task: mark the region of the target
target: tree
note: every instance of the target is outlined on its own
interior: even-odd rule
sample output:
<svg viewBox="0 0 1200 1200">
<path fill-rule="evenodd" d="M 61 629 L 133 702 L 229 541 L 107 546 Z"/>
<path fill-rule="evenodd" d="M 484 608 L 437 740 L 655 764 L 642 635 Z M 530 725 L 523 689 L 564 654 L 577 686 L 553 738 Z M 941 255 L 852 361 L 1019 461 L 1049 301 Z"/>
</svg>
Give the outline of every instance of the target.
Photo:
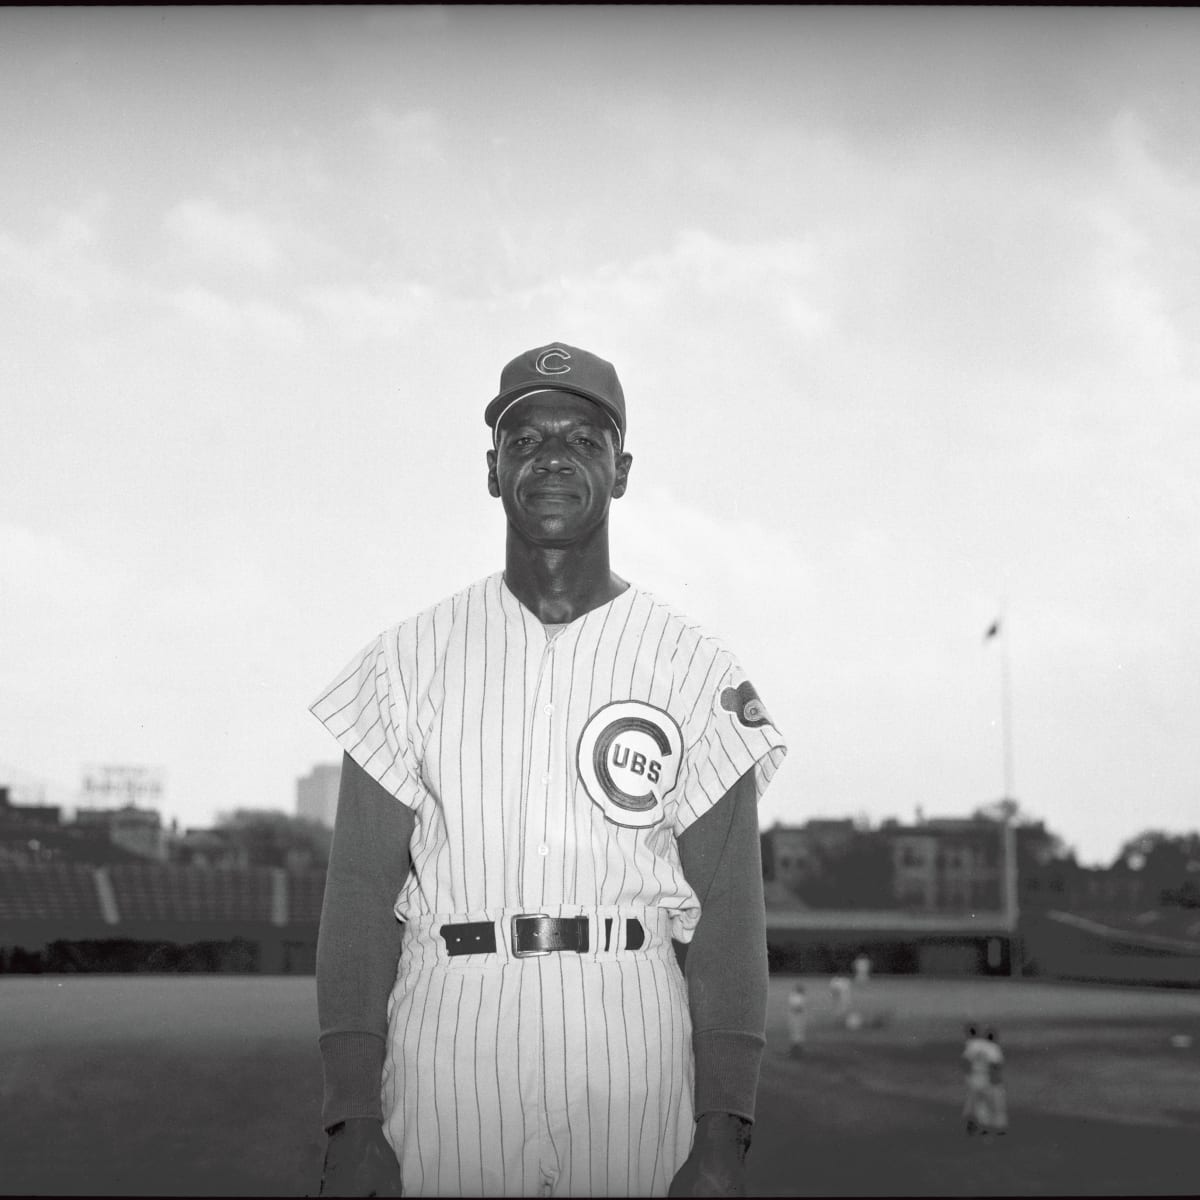
<svg viewBox="0 0 1200 1200">
<path fill-rule="evenodd" d="M 1002 824 L 1008 822 L 1016 824 L 1029 818 L 1022 814 L 1018 802 L 1010 798 L 1003 798 L 976 809 L 972 815 L 974 819 L 991 821 Z"/>
<path fill-rule="evenodd" d="M 841 845 L 816 845 L 813 853 L 817 864 L 814 874 L 795 889 L 802 901 L 810 907 L 849 909 L 884 909 L 893 904 L 893 869 L 890 846 L 886 838 L 877 831 L 856 830 L 853 836 Z"/>
<path fill-rule="evenodd" d="M 275 810 L 237 809 L 230 813 L 220 814 L 214 828 L 222 832 L 231 840 L 245 847 L 251 866 L 289 867 L 304 866 L 327 867 L 332 833 L 322 824 Z"/>
<path fill-rule="evenodd" d="M 1017 801 L 1010 799 L 1002 799 L 976 809 L 972 815 L 974 819 L 1000 824 L 1011 822 L 1014 828 L 1019 868 L 1046 867 L 1057 863 L 1074 864 L 1074 852 L 1060 836 L 1047 828 L 1044 821 L 1022 811 Z"/>
<path fill-rule="evenodd" d="M 1141 873 L 1160 904 L 1200 908 L 1200 833 L 1172 834 L 1162 830 L 1148 829 L 1127 840 L 1120 849 L 1113 866 Z"/>
</svg>

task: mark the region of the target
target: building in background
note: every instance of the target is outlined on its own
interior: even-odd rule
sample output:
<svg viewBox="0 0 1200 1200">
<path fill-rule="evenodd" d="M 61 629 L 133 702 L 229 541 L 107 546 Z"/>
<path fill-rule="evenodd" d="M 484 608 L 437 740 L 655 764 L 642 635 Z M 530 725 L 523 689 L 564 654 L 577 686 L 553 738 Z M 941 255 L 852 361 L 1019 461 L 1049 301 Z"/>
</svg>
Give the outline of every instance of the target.
<svg viewBox="0 0 1200 1200">
<path fill-rule="evenodd" d="M 998 912 L 1003 906 L 1003 825 L 984 817 L 921 819 L 909 826 L 890 819 L 875 829 L 849 819 L 814 819 L 794 828 L 777 824 L 762 834 L 763 878 L 774 886 L 774 893 L 791 892 L 804 906 L 826 909 L 898 909 L 918 913 Z"/>
<path fill-rule="evenodd" d="M 139 764 L 102 764 L 85 766 L 82 771 L 80 792 L 83 800 L 95 807 L 134 807 L 144 803 L 154 806 L 161 806 L 165 798 L 165 773 L 161 767 Z"/>
<path fill-rule="evenodd" d="M 76 810 L 74 825 L 83 834 L 91 833 L 106 839 L 110 843 L 140 857 L 156 861 L 165 861 L 167 857 L 167 836 L 158 810 L 138 808 L 132 804 L 118 808 L 89 808 L 81 807 Z"/>
<path fill-rule="evenodd" d="M 837 863 L 856 836 L 856 828 L 852 819 L 834 819 L 814 818 L 799 826 L 787 826 L 777 823 L 764 835 L 763 857 L 765 876 L 801 896 L 805 887 L 823 878 L 829 872 L 830 864 Z"/>
<path fill-rule="evenodd" d="M 9 822 L 22 822 L 26 824 L 54 828 L 60 827 L 63 820 L 62 807 L 57 805 L 35 804 L 20 804 L 13 802 L 11 789 L 7 786 L 0 786 L 0 817 Z"/>
<path fill-rule="evenodd" d="M 1003 902 L 1003 827 L 994 822 L 972 818 L 937 818 L 912 826 L 890 825 L 883 828 L 891 848 L 893 898 L 898 907 L 923 912 L 967 912 L 1000 910 Z"/>
<path fill-rule="evenodd" d="M 189 827 L 177 833 L 170 839 L 169 858 L 172 865 L 225 870 L 245 870 L 251 866 L 250 849 L 234 830 L 223 828 L 203 828 Z"/>
<path fill-rule="evenodd" d="M 76 809 L 76 820 L 65 820 L 60 806 L 40 804 L 13 804 L 6 789 L 0 787 L 0 867 L 53 863 L 94 865 L 164 860 L 166 855 L 166 838 L 158 811 L 135 810 L 125 814 L 113 809 Z"/>
<path fill-rule="evenodd" d="M 328 828 L 333 828 L 336 811 L 341 767 L 337 764 L 318 764 L 308 775 L 297 780 L 297 816 L 303 819 L 318 822 Z"/>
</svg>

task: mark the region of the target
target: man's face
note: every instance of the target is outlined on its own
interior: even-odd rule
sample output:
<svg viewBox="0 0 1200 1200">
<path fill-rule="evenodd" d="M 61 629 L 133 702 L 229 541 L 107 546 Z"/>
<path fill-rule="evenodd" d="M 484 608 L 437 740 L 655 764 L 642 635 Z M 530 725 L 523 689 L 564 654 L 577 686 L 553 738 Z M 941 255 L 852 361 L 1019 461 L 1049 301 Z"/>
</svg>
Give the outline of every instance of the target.
<svg viewBox="0 0 1200 1200">
<path fill-rule="evenodd" d="M 562 391 L 544 391 L 520 399 L 503 415 L 496 432 L 496 448 L 488 452 L 489 492 L 502 501 L 510 525 L 532 544 L 562 546 L 578 541 L 605 523 L 610 501 L 624 494 L 632 456 L 618 450 L 616 429 L 598 405 L 582 397 Z"/>
</svg>

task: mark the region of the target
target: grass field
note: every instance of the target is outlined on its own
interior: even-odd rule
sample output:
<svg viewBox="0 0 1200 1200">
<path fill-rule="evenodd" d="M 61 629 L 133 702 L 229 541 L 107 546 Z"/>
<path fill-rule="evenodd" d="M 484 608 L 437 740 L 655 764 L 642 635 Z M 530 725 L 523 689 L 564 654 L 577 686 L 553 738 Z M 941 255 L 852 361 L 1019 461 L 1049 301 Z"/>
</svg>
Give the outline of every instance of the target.
<svg viewBox="0 0 1200 1200">
<path fill-rule="evenodd" d="M 854 997 L 869 1026 L 853 1033 L 835 1021 L 825 980 L 809 980 L 809 1045 L 800 1061 L 786 1056 L 785 997 L 792 979 L 772 979 L 768 1040 L 749 1175 L 754 1195 L 1200 1195 L 1200 993 L 989 981 L 876 977 Z M 170 1195 L 309 1195 L 315 1193 L 323 1142 L 319 1127 L 321 1072 L 316 1046 L 315 989 L 311 978 L 8 976 L 0 979 L 0 1187 L 5 1194 Z M 1006 1051 L 1011 1131 L 1006 1139 L 968 1139 L 959 1122 L 961 1027 L 969 1019 L 996 1023 Z M 1189 1047 L 1172 1043 L 1179 1033 L 1192 1036 Z"/>
</svg>

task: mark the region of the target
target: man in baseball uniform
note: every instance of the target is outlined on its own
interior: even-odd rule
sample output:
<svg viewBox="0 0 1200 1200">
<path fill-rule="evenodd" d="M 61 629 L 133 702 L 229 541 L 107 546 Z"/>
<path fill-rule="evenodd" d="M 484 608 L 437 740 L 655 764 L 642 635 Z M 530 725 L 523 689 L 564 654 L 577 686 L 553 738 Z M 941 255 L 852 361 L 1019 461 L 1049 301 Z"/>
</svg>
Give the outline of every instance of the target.
<svg viewBox="0 0 1200 1200">
<path fill-rule="evenodd" d="M 784 741 L 725 644 L 609 567 L 608 513 L 629 483 L 625 398 L 612 364 L 576 347 L 555 343 L 521 354 L 503 369 L 499 392 L 488 405 L 487 489 L 502 504 L 508 525 L 504 569 L 382 632 L 353 657 L 311 707 L 345 752 L 318 949 L 317 978 L 328 1139 L 323 1194 L 554 1195 L 744 1195 L 744 1170 L 765 1030 L 767 971 L 757 803 L 785 752 Z"/>
<path fill-rule="evenodd" d="M 789 1051 L 792 1057 L 797 1057 L 803 1054 L 806 1040 L 807 1018 L 807 997 L 803 981 L 796 981 L 787 998 L 787 1008 L 789 1035 Z"/>
<path fill-rule="evenodd" d="M 990 1071 L 991 1055 L 986 1042 L 975 1025 L 968 1025 L 965 1030 L 966 1037 L 962 1056 L 965 1090 L 963 1113 L 967 1135 L 987 1132 L 990 1124 Z"/>
<path fill-rule="evenodd" d="M 840 973 L 835 973 L 830 980 L 830 990 L 835 1014 L 839 1017 L 844 1017 L 849 1013 L 851 981 L 847 975 Z"/>
<path fill-rule="evenodd" d="M 871 965 L 871 960 L 864 950 L 860 950 L 852 962 L 854 984 L 864 986 L 870 981 Z"/>
<path fill-rule="evenodd" d="M 1003 1070 L 1004 1062 L 1004 1055 L 999 1043 L 999 1034 L 994 1028 L 985 1031 L 985 1045 L 988 1055 L 988 1122 L 986 1131 L 998 1135 L 1006 1135 L 1008 1127 L 1007 1096 Z"/>
</svg>

